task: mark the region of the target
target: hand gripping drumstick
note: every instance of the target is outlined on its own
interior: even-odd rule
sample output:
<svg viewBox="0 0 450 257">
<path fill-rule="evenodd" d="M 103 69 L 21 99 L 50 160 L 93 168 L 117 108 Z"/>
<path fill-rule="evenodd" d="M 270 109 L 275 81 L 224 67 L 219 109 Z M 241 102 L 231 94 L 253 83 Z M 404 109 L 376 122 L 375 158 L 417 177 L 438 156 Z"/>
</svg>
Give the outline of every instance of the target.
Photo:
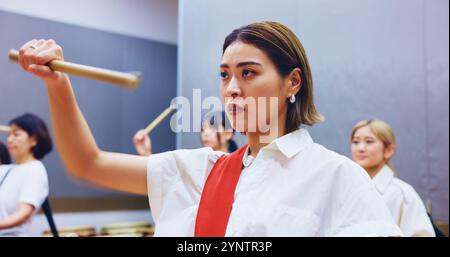
<svg viewBox="0 0 450 257">
<path fill-rule="evenodd" d="M 142 78 L 139 72 L 133 73 L 127 73 L 111 70 L 89 66 L 57 60 L 53 60 L 46 64 L 53 70 L 63 72 L 71 75 L 80 76 L 113 84 L 115 84 L 128 89 L 133 90 L 137 88 Z M 8 56 L 11 61 L 17 62 L 18 60 L 19 52 L 16 50 L 10 50 Z"/>
<path fill-rule="evenodd" d="M 145 133 L 148 134 L 157 126 L 168 116 L 172 113 L 171 112 L 175 110 L 176 109 L 172 106 L 170 106 L 167 108 L 154 120 L 144 129 Z"/>
<path fill-rule="evenodd" d="M 0 125 L 0 132 L 9 132 L 10 131 L 10 127 L 8 126 Z"/>
</svg>

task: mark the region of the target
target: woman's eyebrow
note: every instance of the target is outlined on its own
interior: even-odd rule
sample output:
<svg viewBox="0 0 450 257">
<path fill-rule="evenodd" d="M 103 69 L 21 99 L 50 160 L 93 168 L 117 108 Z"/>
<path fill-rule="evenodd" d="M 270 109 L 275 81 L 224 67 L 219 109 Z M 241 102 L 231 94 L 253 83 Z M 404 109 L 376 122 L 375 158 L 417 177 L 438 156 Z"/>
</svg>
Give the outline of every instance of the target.
<svg viewBox="0 0 450 257">
<path fill-rule="evenodd" d="M 261 67 L 261 64 L 257 62 L 252 61 L 248 61 L 246 62 L 241 62 L 236 65 L 236 67 L 240 67 L 248 65 L 260 65 Z M 220 67 L 223 68 L 228 68 L 231 67 L 227 64 L 221 64 Z"/>
<path fill-rule="evenodd" d="M 261 65 L 260 63 L 252 61 L 247 61 L 249 62 L 242 62 L 237 64 L 236 67 L 240 67 L 248 65 Z"/>
</svg>

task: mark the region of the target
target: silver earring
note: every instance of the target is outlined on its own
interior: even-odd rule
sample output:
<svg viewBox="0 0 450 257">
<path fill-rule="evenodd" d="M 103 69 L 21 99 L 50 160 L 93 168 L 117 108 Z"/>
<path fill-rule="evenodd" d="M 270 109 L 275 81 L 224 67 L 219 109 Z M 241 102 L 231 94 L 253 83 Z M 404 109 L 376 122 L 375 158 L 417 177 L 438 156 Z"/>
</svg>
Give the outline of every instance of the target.
<svg viewBox="0 0 450 257">
<path fill-rule="evenodd" d="M 295 95 L 291 95 L 290 100 L 289 98 L 290 103 L 295 103 L 296 99 Z"/>
</svg>

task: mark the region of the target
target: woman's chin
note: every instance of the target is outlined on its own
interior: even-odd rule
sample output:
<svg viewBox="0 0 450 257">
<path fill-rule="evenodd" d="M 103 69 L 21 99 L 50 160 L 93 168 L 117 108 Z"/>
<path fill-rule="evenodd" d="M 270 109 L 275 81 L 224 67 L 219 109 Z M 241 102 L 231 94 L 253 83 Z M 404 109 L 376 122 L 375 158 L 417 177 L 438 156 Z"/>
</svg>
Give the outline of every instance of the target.
<svg viewBox="0 0 450 257">
<path fill-rule="evenodd" d="M 249 120 L 246 116 L 248 115 L 241 114 L 233 115 L 229 115 L 229 120 L 232 127 L 236 132 L 242 133 L 257 132 L 258 128 L 256 120 L 254 119 Z"/>
<path fill-rule="evenodd" d="M 12 158 L 16 159 L 17 158 L 17 154 L 13 151 L 9 151 L 9 153 L 11 157 Z"/>
<path fill-rule="evenodd" d="M 231 123 L 232 128 L 237 132 L 242 133 L 248 132 L 247 131 L 248 126 L 247 123 L 244 121 L 246 120 L 233 120 Z"/>
</svg>

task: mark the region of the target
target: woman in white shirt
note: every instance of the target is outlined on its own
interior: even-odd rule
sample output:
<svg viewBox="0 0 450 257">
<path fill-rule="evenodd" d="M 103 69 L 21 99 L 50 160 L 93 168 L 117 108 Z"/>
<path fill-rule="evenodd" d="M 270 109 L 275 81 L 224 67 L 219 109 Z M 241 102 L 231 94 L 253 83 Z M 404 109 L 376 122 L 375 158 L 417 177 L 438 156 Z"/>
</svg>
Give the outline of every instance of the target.
<svg viewBox="0 0 450 257">
<path fill-rule="evenodd" d="M 291 30 L 278 22 L 257 22 L 232 31 L 225 39 L 220 67 L 220 93 L 233 128 L 247 136 L 248 145 L 228 154 L 207 148 L 173 151 L 144 157 L 103 151 L 99 149 L 78 106 L 67 75 L 53 71 L 44 65 L 53 59 L 63 60 L 62 48 L 52 40 L 31 40 L 20 48 L 19 61 L 23 69 L 43 79 L 47 87 L 53 125 L 58 149 L 67 168 L 72 174 L 99 185 L 128 192 L 148 195 L 153 217 L 156 225 L 155 236 L 328 236 L 401 235 L 381 197 L 362 168 L 350 160 L 314 143 L 303 125 L 312 125 L 321 120 L 321 115 L 316 111 L 313 100 L 312 76 L 305 52 L 299 40 Z M 257 106 L 253 108 L 246 104 L 247 99 L 254 100 Z M 275 102 L 265 109 L 261 109 L 269 100 Z M 259 124 L 261 120 L 269 126 L 268 130 Z"/>
<path fill-rule="evenodd" d="M 5 165 L 0 165 L 0 236 L 23 236 L 27 235 L 27 231 L 32 217 L 37 212 L 47 196 L 49 191 L 47 174 L 44 166 L 40 160 L 52 150 L 52 142 L 45 123 L 38 117 L 32 114 L 25 114 L 14 119 L 10 123 L 10 130 L 7 141 L 8 151 L 15 160 L 15 164 Z"/>
<path fill-rule="evenodd" d="M 393 217 L 405 236 L 435 236 L 433 228 L 423 203 L 419 196 L 412 186 L 396 177 L 391 161 L 395 153 L 396 143 L 394 132 L 390 125 L 383 121 L 379 120 L 364 120 L 359 122 L 353 127 L 351 137 L 351 150 L 353 160 L 362 166 L 367 172 L 372 179 L 378 191 L 379 191 L 391 212 Z"/>
</svg>

